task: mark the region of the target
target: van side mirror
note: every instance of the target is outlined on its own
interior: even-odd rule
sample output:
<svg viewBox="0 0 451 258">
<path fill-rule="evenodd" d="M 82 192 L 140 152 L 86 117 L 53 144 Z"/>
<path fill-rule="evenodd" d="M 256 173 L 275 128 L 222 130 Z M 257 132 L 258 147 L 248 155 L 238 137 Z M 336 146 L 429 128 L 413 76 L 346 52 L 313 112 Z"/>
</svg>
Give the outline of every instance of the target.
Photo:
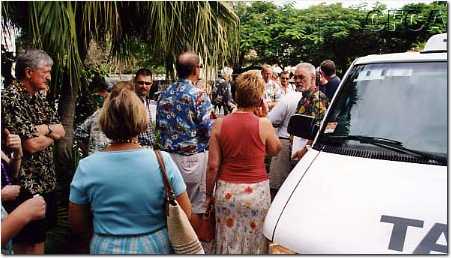
<svg viewBox="0 0 451 258">
<path fill-rule="evenodd" d="M 309 116 L 301 114 L 295 114 L 291 116 L 288 126 L 287 130 L 289 134 L 304 138 L 304 139 L 313 140 L 315 136 L 319 129 L 319 127 L 315 122 L 315 117 L 313 116 Z"/>
</svg>

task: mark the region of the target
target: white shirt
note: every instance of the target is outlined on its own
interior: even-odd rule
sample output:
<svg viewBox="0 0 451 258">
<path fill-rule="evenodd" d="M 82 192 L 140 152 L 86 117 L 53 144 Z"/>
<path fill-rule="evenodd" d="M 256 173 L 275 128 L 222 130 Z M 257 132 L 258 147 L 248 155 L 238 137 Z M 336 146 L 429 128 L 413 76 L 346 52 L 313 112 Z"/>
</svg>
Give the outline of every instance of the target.
<svg viewBox="0 0 451 258">
<path fill-rule="evenodd" d="M 267 101 L 274 102 L 278 102 L 282 94 L 282 90 L 281 90 L 279 85 L 274 81 L 273 80 L 269 80 L 265 85 L 264 99 Z"/>
<path fill-rule="evenodd" d="M 287 87 L 287 91 L 285 92 L 283 88 L 283 86 L 280 86 L 281 95 L 284 96 L 291 93 L 296 91 L 296 87 L 293 84 L 289 83 Z"/>
<path fill-rule="evenodd" d="M 287 138 L 291 135 L 287 131 L 288 124 L 290 119 L 292 115 L 296 113 L 296 109 L 299 101 L 302 97 L 302 92 L 290 92 L 281 98 L 274 108 L 270 111 L 267 117 L 273 125 L 280 125 L 276 128 L 278 136 L 283 138 Z"/>
</svg>

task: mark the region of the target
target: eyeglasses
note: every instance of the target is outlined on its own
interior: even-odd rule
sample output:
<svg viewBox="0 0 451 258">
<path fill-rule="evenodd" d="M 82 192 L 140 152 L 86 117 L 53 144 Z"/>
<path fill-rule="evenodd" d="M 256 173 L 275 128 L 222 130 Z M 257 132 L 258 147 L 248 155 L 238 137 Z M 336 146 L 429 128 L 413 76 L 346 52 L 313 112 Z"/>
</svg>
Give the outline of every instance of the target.
<svg viewBox="0 0 451 258">
<path fill-rule="evenodd" d="M 152 85 L 152 82 L 140 81 L 135 82 L 140 85 L 145 85 L 143 84 L 148 85 Z"/>
<path fill-rule="evenodd" d="M 281 80 L 289 80 L 289 78 L 285 77 L 281 77 Z"/>
</svg>

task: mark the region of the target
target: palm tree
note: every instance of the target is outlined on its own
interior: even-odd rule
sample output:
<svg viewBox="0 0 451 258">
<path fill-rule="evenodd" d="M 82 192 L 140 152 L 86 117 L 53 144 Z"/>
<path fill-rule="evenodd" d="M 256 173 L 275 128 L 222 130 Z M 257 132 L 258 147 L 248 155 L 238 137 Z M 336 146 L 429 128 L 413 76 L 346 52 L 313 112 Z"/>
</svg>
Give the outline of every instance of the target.
<svg viewBox="0 0 451 258">
<path fill-rule="evenodd" d="M 148 2 L 122 2 L 118 1 L 100 2 L 89 1 L 85 2 L 63 1 L 39 2 L 2 2 L 2 20 L 19 28 L 27 47 L 33 47 L 43 49 L 51 55 L 55 64 L 53 68 L 52 81 L 49 94 L 50 98 L 57 101 L 62 123 L 66 131 L 64 139 L 56 143 L 55 161 L 59 185 L 63 194 L 61 199 L 67 200 L 67 189 L 74 171 L 73 152 L 73 130 L 76 100 L 79 90 L 87 85 L 86 80 L 81 75 L 90 40 L 100 42 L 111 39 L 112 45 L 111 55 L 121 59 L 134 58 L 133 43 L 142 42 L 150 46 L 149 56 L 157 57 L 165 62 L 166 71 L 170 77 L 174 78 L 174 65 L 177 55 L 186 50 L 196 51 L 201 56 L 205 66 L 214 67 L 237 59 L 239 48 L 239 19 L 228 2 L 193 1 L 189 2 L 182 1 Z"/>
</svg>

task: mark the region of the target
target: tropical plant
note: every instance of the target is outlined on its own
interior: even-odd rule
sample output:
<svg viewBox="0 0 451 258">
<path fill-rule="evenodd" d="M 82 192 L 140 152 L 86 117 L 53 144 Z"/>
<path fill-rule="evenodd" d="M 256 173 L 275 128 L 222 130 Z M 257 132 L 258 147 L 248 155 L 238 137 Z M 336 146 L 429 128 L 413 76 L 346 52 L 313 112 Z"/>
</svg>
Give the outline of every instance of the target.
<svg viewBox="0 0 451 258">
<path fill-rule="evenodd" d="M 334 60 L 340 72 L 344 72 L 355 58 L 364 55 L 407 51 L 424 42 L 433 34 L 446 32 L 448 15 L 447 8 L 447 2 L 439 1 L 428 4 L 418 3 L 408 4 L 398 10 L 388 10 L 385 5 L 378 3 L 372 7 L 364 4 L 344 8 L 341 3 L 330 4 L 322 3 L 310 7 L 306 9 L 296 9 L 293 4 L 278 6 L 270 2 L 255 1 L 250 3 L 241 2 L 235 5 L 235 9 L 240 19 L 240 57 L 239 66 L 251 66 L 260 65 L 264 63 L 277 64 L 282 67 L 289 65 L 294 65 L 302 61 L 310 62 L 318 66 L 323 59 L 330 59 Z M 256 58 L 249 59 L 251 51 L 257 52 Z"/>
<path fill-rule="evenodd" d="M 48 97 L 58 104 L 58 112 L 67 135 L 56 143 L 56 165 L 59 192 L 62 193 L 61 200 L 67 200 L 67 189 L 74 171 L 73 131 L 76 101 L 79 91 L 87 86 L 87 78 L 82 77 L 88 46 L 91 41 L 104 42 L 108 37 L 111 41 L 111 55 L 122 60 L 135 56 L 134 47 L 138 41 L 147 45 L 149 50 L 147 54 L 163 61 L 169 76 L 174 77 L 174 65 L 177 55 L 186 50 L 193 50 L 200 55 L 205 66 L 215 67 L 238 57 L 239 28 L 239 20 L 227 2 L 206 1 L 192 2 L 167 1 L 161 2 L 123 1 L 83 1 L 9 2 L 2 2 L 2 16 L 3 22 L 12 24 L 20 29 L 23 48 L 33 47 L 42 49 L 49 53 L 54 60 L 51 85 Z"/>
</svg>

